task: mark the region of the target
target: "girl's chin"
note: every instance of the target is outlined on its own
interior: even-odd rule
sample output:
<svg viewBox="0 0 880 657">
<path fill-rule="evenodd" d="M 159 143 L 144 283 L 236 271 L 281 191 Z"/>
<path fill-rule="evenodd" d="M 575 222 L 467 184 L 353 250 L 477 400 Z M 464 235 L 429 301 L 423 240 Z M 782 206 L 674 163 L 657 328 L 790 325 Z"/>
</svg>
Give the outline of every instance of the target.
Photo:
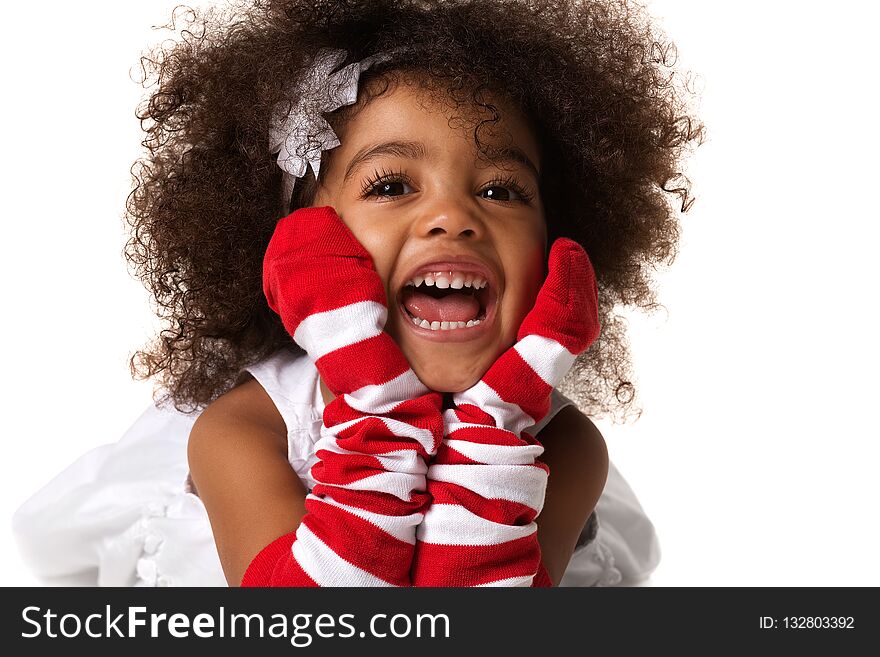
<svg viewBox="0 0 880 657">
<path fill-rule="evenodd" d="M 465 391 L 477 383 L 478 379 L 466 383 L 456 384 L 441 380 L 434 381 L 429 377 L 425 377 L 416 373 L 418 377 L 426 387 L 435 392 L 446 394 L 453 394 Z"/>
<path fill-rule="evenodd" d="M 504 350 L 499 344 L 497 336 L 484 334 L 483 339 L 474 342 L 442 343 L 415 339 L 410 335 L 405 335 L 403 340 L 392 334 L 400 346 L 405 357 L 416 375 L 426 387 L 434 391 L 444 393 L 455 393 L 464 391 L 474 386 Z"/>
<path fill-rule="evenodd" d="M 413 358 L 407 357 L 415 374 L 425 386 L 434 391 L 444 393 L 454 393 L 461 392 L 470 388 L 477 383 L 488 368 L 489 363 L 482 367 L 472 359 L 457 363 L 457 359 L 445 358 L 434 355 L 434 357 L 424 358 Z"/>
</svg>

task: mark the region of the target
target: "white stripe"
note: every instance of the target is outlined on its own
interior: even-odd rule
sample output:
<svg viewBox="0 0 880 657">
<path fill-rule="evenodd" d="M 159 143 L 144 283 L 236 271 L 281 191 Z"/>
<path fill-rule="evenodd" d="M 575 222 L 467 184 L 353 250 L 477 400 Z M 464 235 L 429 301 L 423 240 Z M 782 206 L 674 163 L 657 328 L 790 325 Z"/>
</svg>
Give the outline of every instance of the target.
<svg viewBox="0 0 880 657">
<path fill-rule="evenodd" d="M 400 451 L 375 457 L 382 463 L 384 469 L 389 472 L 393 472 L 426 475 L 428 466 L 425 461 L 419 454 L 412 450 Z"/>
<path fill-rule="evenodd" d="M 296 539 L 291 547 L 294 558 L 307 575 L 321 587 L 346 586 L 377 587 L 389 587 L 393 585 L 354 565 L 342 558 L 316 536 L 305 524 L 301 522 L 296 533 Z"/>
<path fill-rule="evenodd" d="M 416 440 L 429 455 L 434 455 L 437 449 L 434 436 L 431 431 L 413 426 L 407 423 L 387 417 L 378 417 L 397 438 Z M 343 430 L 348 429 L 370 417 L 377 417 L 379 416 L 365 416 L 350 421 L 329 427 L 322 425 L 321 430 L 321 437 L 316 443 L 316 449 L 326 441 L 337 442 L 338 436 Z"/>
<path fill-rule="evenodd" d="M 448 437 L 445 442 L 448 447 L 468 458 L 483 464 L 528 465 L 534 464 L 536 459 L 544 452 L 544 447 L 540 445 L 527 445 L 513 446 L 476 443 L 468 440 L 456 440 Z"/>
<path fill-rule="evenodd" d="M 316 452 L 323 450 L 337 454 L 344 455 L 367 456 L 375 458 L 381 464 L 383 471 L 392 472 L 424 475 L 427 471 L 427 463 L 415 450 L 411 449 L 390 451 L 382 455 L 377 455 L 351 451 L 343 448 L 333 441 L 321 439 L 316 444 Z"/>
<path fill-rule="evenodd" d="M 430 430 L 419 428 L 405 422 L 388 417 L 381 418 L 391 432 L 398 437 L 403 437 L 415 440 L 421 445 L 426 453 L 433 456 L 436 452 L 439 445 L 440 436 L 435 439 L 434 435 Z M 440 429 L 440 424 L 438 421 L 438 432 Z"/>
<path fill-rule="evenodd" d="M 321 437 L 318 441 L 334 439 L 343 431 L 350 428 L 372 416 L 366 415 L 352 420 L 334 425 L 329 428 L 322 424 L 321 431 Z"/>
<path fill-rule="evenodd" d="M 500 446 L 509 447 L 511 441 L 515 446 L 536 445 L 532 441 L 534 437 L 530 435 L 529 443 L 522 435 L 518 436 L 508 429 L 480 423 L 460 421 L 454 412 L 446 410 L 444 417 L 445 435 L 443 440 L 464 440 L 478 444 L 485 444 L 473 438 L 465 437 L 465 430 L 475 429 L 479 431 L 479 438 L 487 438 L 493 434 L 500 434 L 508 443 Z"/>
<path fill-rule="evenodd" d="M 434 503 L 426 511 L 424 521 L 417 529 L 417 537 L 419 541 L 436 545 L 484 546 L 501 544 L 533 535 L 537 530 L 537 524 L 533 522 L 523 526 L 500 524 L 484 518 L 457 504 L 442 504 Z"/>
<path fill-rule="evenodd" d="M 537 423 L 540 418 L 532 418 L 517 405 L 506 402 L 489 386 L 482 379 L 471 388 L 461 393 L 456 393 L 453 398 L 454 405 L 471 404 L 476 406 L 493 417 L 496 426 L 512 431 L 518 438 L 524 429 Z M 459 421 L 454 409 L 449 409 L 444 412 L 444 424 Z"/>
<path fill-rule="evenodd" d="M 519 577 L 514 577 L 476 585 L 473 587 L 531 587 L 533 582 L 534 576 L 521 576 Z"/>
<path fill-rule="evenodd" d="M 343 504 L 334 500 L 328 496 L 322 498 L 309 493 L 307 498 L 342 509 L 369 522 L 400 541 L 415 545 L 416 528 L 423 522 L 424 513 L 417 513 L 401 516 L 392 516 L 370 512 L 363 509 Z"/>
<path fill-rule="evenodd" d="M 317 477 L 316 464 L 310 470 L 310 475 L 315 481 L 330 487 L 358 491 L 368 491 L 381 492 L 393 495 L 406 502 L 411 501 L 413 491 L 426 491 L 426 475 L 386 472 L 382 472 L 348 483 L 342 484 L 335 482 L 326 482 Z"/>
<path fill-rule="evenodd" d="M 562 345 L 553 339 L 534 334 L 527 336 L 516 343 L 514 347 L 523 359 L 535 372 L 541 379 L 551 387 L 556 387 L 568 372 L 575 360 L 576 356 L 570 352 Z"/>
<path fill-rule="evenodd" d="M 362 301 L 328 311 L 310 315 L 301 322 L 294 333 L 294 339 L 308 354 L 315 361 L 327 354 L 341 348 L 381 334 L 387 319 L 387 307 L 374 301 Z"/>
<path fill-rule="evenodd" d="M 547 482 L 547 472 L 542 468 L 531 466 L 431 464 L 428 470 L 428 479 L 460 485 L 488 499 L 506 500 L 523 504 L 538 512 L 542 509 Z"/>
<path fill-rule="evenodd" d="M 364 413 L 378 415 L 384 414 L 391 411 L 404 400 L 414 399 L 430 391 L 428 390 L 411 369 L 407 370 L 390 381 L 380 384 L 368 385 L 350 393 L 345 394 L 345 401 L 353 408 Z"/>
</svg>

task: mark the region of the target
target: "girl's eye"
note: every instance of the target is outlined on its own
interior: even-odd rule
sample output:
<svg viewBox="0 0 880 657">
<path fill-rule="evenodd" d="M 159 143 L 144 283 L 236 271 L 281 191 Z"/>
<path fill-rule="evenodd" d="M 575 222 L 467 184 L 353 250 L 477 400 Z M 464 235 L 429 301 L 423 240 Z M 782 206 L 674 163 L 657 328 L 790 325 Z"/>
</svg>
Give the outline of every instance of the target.
<svg viewBox="0 0 880 657">
<path fill-rule="evenodd" d="M 405 183 L 401 181 L 388 181 L 375 184 L 371 189 L 372 194 L 378 196 L 398 196 L 412 191 L 412 189 Z"/>
<path fill-rule="evenodd" d="M 519 194 L 515 191 L 508 188 L 497 185 L 494 185 L 483 190 L 481 193 L 485 199 L 501 201 L 512 201 L 521 200 Z"/>
<path fill-rule="evenodd" d="M 408 194 L 413 192 L 411 181 L 403 172 L 387 171 L 383 169 L 381 172 L 376 171 L 371 178 L 365 181 L 362 188 L 362 197 L 366 199 L 370 197 L 387 198 L 391 198 Z"/>
<path fill-rule="evenodd" d="M 482 198 L 499 202 L 520 203 L 529 204 L 533 198 L 534 195 L 530 192 L 514 178 L 497 179 L 492 181 L 481 190 L 480 194 Z"/>
<path fill-rule="evenodd" d="M 403 196 L 414 192 L 412 181 L 408 176 L 401 171 L 376 171 L 371 178 L 365 181 L 362 190 L 362 197 L 366 199 L 371 197 L 380 198 L 393 198 Z M 479 193 L 479 197 L 489 200 L 507 203 L 520 203 L 529 204 L 534 196 L 529 191 L 512 178 L 499 179 L 491 180 Z"/>
</svg>

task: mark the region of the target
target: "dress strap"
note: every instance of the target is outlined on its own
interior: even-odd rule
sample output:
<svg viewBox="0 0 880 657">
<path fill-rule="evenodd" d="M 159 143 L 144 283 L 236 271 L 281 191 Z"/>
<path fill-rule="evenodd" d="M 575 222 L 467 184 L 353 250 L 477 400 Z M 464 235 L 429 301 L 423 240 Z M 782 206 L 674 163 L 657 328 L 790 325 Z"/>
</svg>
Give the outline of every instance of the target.
<svg viewBox="0 0 880 657">
<path fill-rule="evenodd" d="M 319 390 L 318 371 L 305 353 L 295 353 L 288 349 L 282 349 L 263 361 L 245 368 L 267 392 L 283 419 L 287 428 L 288 462 L 308 487 L 315 485 L 309 473 L 316 460 L 315 451 L 315 441 L 320 429 L 322 414 L 317 405 L 314 391 Z"/>
<path fill-rule="evenodd" d="M 268 358 L 247 367 L 246 371 L 250 373 L 265 390 L 275 404 L 285 422 L 289 433 L 299 430 L 308 430 L 314 421 L 322 417 L 315 407 L 314 391 L 317 385 L 317 370 L 305 354 L 296 354 L 287 349 L 281 349 Z"/>
</svg>

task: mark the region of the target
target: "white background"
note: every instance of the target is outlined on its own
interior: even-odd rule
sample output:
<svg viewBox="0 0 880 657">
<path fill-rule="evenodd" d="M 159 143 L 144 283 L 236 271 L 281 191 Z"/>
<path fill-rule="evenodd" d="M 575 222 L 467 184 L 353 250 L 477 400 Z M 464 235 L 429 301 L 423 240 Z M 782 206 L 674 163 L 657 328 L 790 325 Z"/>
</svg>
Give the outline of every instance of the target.
<svg viewBox="0 0 880 657">
<path fill-rule="evenodd" d="M 681 64 L 699 73 L 708 140 L 692 159 L 688 173 L 696 182 L 697 203 L 684 218 L 680 256 L 670 270 L 658 272 L 659 298 L 666 310 L 651 317 L 631 315 L 632 344 L 643 415 L 636 423 L 622 426 L 599 421 L 614 461 L 635 490 L 660 534 L 664 557 L 652 580 L 655 585 L 880 585 L 878 513 L 880 449 L 875 419 L 878 359 L 876 313 L 878 211 L 875 196 L 878 144 L 874 32 L 880 13 L 872 3 L 653 0 L 649 7 L 678 45 Z M 17 553 L 8 524 L 13 512 L 26 498 L 87 449 L 117 440 L 151 401 L 151 384 L 130 381 L 126 360 L 155 329 L 147 294 L 127 273 L 121 253 L 125 238 L 121 217 L 141 134 L 133 112 L 144 91 L 131 80 L 141 51 L 164 36 L 150 27 L 167 22 L 176 1 L 16 3 L 5 9 L 0 44 L 4 72 L 0 108 L 2 187 L 2 351 L 3 449 L 0 506 L 0 585 L 34 584 Z"/>
</svg>

